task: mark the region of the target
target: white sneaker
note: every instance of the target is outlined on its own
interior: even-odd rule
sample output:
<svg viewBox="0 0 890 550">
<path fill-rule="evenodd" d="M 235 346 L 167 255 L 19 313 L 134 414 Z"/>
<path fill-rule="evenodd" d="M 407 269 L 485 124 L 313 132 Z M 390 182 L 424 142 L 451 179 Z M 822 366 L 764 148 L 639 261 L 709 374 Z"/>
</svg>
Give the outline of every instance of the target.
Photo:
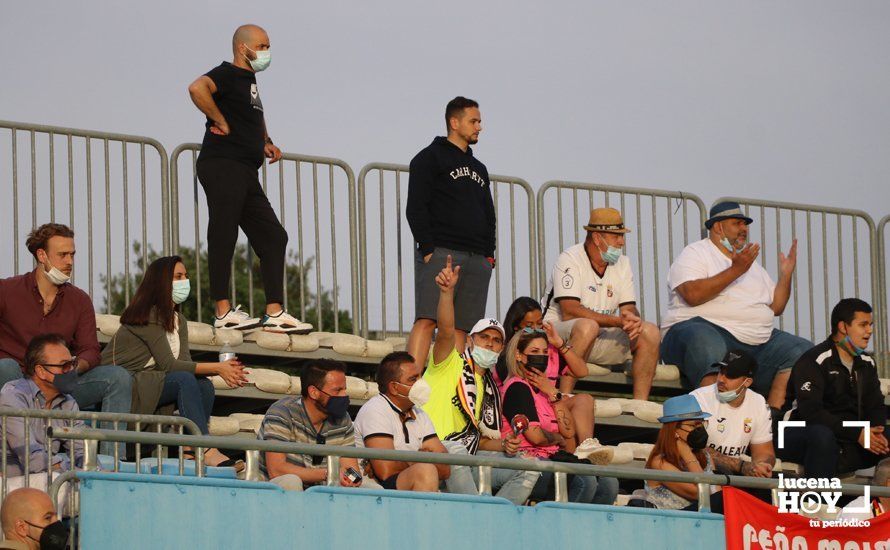
<svg viewBox="0 0 890 550">
<path fill-rule="evenodd" d="M 596 465 L 606 465 L 610 463 L 614 455 L 614 449 L 601 445 L 597 439 L 593 438 L 589 438 L 584 440 L 581 444 L 576 447 L 575 456 L 581 459 L 585 459 Z"/>
<path fill-rule="evenodd" d="M 223 317 L 214 317 L 214 328 L 221 328 L 243 330 L 248 330 L 260 327 L 260 319 L 251 317 L 247 312 L 241 311 L 241 306 L 239 305 L 234 309 L 230 309 Z"/>
<path fill-rule="evenodd" d="M 262 319 L 263 330 L 270 332 L 292 334 L 307 334 L 312 331 L 313 325 L 303 322 L 289 314 L 287 311 L 282 309 L 282 311 L 275 315 L 265 314 Z"/>
</svg>

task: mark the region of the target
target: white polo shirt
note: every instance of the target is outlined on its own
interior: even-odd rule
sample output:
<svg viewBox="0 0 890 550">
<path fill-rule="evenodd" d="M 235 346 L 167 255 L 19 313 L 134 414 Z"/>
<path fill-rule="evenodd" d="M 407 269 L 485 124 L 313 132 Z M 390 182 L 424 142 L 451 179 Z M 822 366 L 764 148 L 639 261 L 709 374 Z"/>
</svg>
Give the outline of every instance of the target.
<svg viewBox="0 0 890 550">
<path fill-rule="evenodd" d="M 721 252 L 711 240 L 707 238 L 686 246 L 670 267 L 668 278 L 670 294 L 668 310 L 662 321 L 662 337 L 672 325 L 696 317 L 701 317 L 725 329 L 741 342 L 750 345 L 759 345 L 768 341 L 772 332 L 775 315 L 770 307 L 776 285 L 764 268 L 756 260 L 750 267 L 747 272 L 725 288 L 713 299 L 694 307 L 687 304 L 675 289 L 685 282 L 713 277 L 731 266 L 731 260 Z"/>
<path fill-rule="evenodd" d="M 558 301 L 561 298 L 574 298 L 580 300 L 582 306 L 604 315 L 617 316 L 621 305 L 636 302 L 633 277 L 629 257 L 622 255 L 615 265 L 607 266 L 602 276 L 598 275 L 593 268 L 583 243 L 579 243 L 569 248 L 560 254 L 553 269 L 549 283 L 541 302 L 545 312 L 544 319 L 549 322 L 562 321 L 562 315 Z"/>
<path fill-rule="evenodd" d="M 403 423 L 397 407 L 390 402 L 383 394 L 379 394 L 368 401 L 361 407 L 354 421 L 355 442 L 357 447 L 365 447 L 365 439 L 377 435 L 392 436 L 394 450 L 418 451 L 426 439 L 436 436 L 436 431 L 428 415 L 421 409 L 417 407 L 412 407 L 416 419 L 409 419 Z"/>
<path fill-rule="evenodd" d="M 759 394 L 751 390 L 747 390 L 742 404 L 737 408 L 717 400 L 716 383 L 692 391 L 691 395 L 695 397 L 702 410 L 712 415 L 708 420 L 708 446 L 727 456 L 736 457 L 749 454 L 749 444 L 760 444 L 772 441 L 772 422 L 769 408 L 764 398 Z"/>
</svg>

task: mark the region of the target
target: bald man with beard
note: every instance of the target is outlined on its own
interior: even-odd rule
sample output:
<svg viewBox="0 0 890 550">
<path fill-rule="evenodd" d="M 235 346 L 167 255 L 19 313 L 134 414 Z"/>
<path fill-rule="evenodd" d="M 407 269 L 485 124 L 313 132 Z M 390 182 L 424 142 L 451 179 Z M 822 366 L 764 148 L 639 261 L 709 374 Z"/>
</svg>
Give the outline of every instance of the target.
<svg viewBox="0 0 890 550">
<path fill-rule="evenodd" d="M 68 537 L 68 531 L 60 522 L 50 498 L 45 492 L 32 488 L 21 488 L 10 492 L 3 501 L 0 519 L 5 540 L 0 543 L 0 549 L 35 550 L 46 548 L 66 548 Z"/>
<path fill-rule="evenodd" d="M 285 256 L 288 236 L 272 208 L 256 173 L 267 157 L 272 164 L 281 159 L 281 153 L 268 134 L 255 73 L 265 70 L 271 62 L 270 39 L 265 30 L 255 25 L 243 25 L 235 31 L 232 40 L 233 62 L 225 62 L 199 77 L 189 87 L 190 96 L 196 106 L 206 117 L 204 138 L 196 166 L 197 175 L 206 195 L 208 207 L 207 241 L 211 298 L 215 301 L 215 327 L 248 330 L 259 328 L 272 332 L 305 334 L 314 327 L 293 317 L 283 309 Z M 260 261 L 266 301 L 265 316 L 256 319 L 233 305 L 229 298 L 229 283 L 231 275 L 231 263 L 240 226 Z"/>
</svg>

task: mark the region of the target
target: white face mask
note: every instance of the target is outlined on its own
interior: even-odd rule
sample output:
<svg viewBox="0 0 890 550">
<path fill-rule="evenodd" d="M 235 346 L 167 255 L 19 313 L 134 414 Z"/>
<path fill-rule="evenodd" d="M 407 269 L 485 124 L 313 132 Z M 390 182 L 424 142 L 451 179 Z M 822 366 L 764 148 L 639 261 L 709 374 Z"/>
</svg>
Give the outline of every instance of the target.
<svg viewBox="0 0 890 550">
<path fill-rule="evenodd" d="M 260 72 L 268 68 L 271 62 L 271 50 L 263 50 L 255 51 L 249 48 L 245 47 L 256 55 L 256 59 L 251 60 L 245 56 L 254 72 Z"/>
<path fill-rule="evenodd" d="M 42 263 L 44 273 L 53 285 L 60 286 L 66 283 L 70 280 L 70 276 L 59 270 L 49 262 L 47 257 L 47 262 L 51 268 L 47 270 L 45 265 Z"/>
<path fill-rule="evenodd" d="M 484 369 L 491 369 L 497 362 L 499 355 L 498 353 L 480 346 L 474 346 L 470 353 L 476 365 Z"/>
<path fill-rule="evenodd" d="M 407 397 L 416 407 L 423 407 L 428 402 L 431 395 L 431 387 L 427 381 L 423 378 L 420 378 L 411 386 Z M 398 382 L 395 382 L 402 386 L 407 386 L 409 385 Z"/>
</svg>

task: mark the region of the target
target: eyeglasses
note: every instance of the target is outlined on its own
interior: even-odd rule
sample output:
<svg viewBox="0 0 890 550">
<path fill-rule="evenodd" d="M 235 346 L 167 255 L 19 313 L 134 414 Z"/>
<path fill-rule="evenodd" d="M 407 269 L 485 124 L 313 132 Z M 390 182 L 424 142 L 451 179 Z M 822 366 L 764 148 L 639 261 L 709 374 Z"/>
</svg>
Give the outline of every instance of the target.
<svg viewBox="0 0 890 550">
<path fill-rule="evenodd" d="M 530 327 L 526 327 L 522 329 L 522 333 L 525 334 L 534 334 L 545 335 L 546 337 L 546 333 L 547 332 L 542 329 Z"/>
<path fill-rule="evenodd" d="M 696 424 L 691 426 L 689 425 L 681 426 L 680 430 L 684 431 L 689 432 L 695 429 L 700 426 L 706 428 L 708 427 L 708 420 L 702 420 L 701 419 L 700 424 Z M 688 429 L 683 429 L 685 428 L 690 428 Z"/>
<path fill-rule="evenodd" d="M 67 361 L 60 363 L 53 364 L 45 363 L 40 364 L 44 369 L 49 370 L 48 366 L 49 367 L 62 369 L 61 373 L 67 372 L 77 367 L 78 362 L 78 358 L 76 356 L 71 359 Z"/>
</svg>

